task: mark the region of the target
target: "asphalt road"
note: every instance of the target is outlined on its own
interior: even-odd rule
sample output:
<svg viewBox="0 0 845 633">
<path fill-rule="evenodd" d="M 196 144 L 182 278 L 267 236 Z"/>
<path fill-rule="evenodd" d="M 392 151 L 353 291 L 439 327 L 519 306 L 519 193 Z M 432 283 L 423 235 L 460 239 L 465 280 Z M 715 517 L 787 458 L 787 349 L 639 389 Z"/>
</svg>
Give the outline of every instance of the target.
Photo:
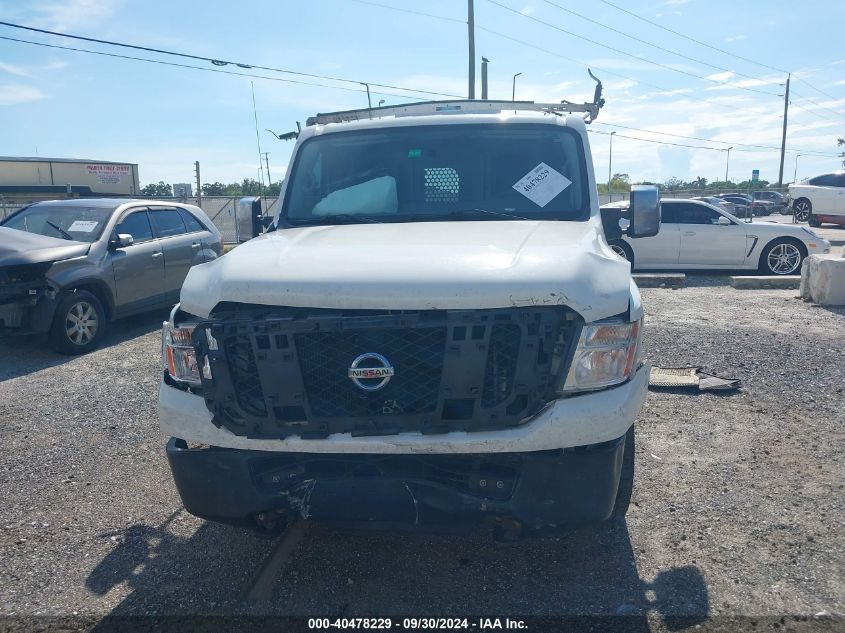
<svg viewBox="0 0 845 633">
<path fill-rule="evenodd" d="M 661 631 L 699 624 L 712 627 L 738 616 L 745 627 L 758 620 L 798 630 L 837 629 L 845 612 L 845 554 L 843 474 L 845 470 L 843 394 L 845 383 L 845 310 L 817 308 L 799 301 L 791 290 L 741 291 L 726 287 L 720 279 L 697 275 L 688 289 L 643 289 L 647 318 L 645 343 L 649 360 L 661 366 L 698 365 L 715 374 L 743 379 L 743 390 L 733 395 L 652 393 L 637 423 L 637 482 L 627 523 L 610 530 L 579 530 L 501 546 L 482 533 L 469 536 L 343 533 L 307 522 L 276 541 L 196 519 L 183 510 L 169 475 L 156 417 L 160 325 L 164 312 L 116 324 L 103 348 L 82 358 L 53 355 L 38 339 L 0 340 L 0 615 L 17 618 L 41 615 L 86 617 L 89 625 L 109 615 L 282 614 L 330 616 L 421 615 L 616 615 L 644 630 Z"/>
</svg>

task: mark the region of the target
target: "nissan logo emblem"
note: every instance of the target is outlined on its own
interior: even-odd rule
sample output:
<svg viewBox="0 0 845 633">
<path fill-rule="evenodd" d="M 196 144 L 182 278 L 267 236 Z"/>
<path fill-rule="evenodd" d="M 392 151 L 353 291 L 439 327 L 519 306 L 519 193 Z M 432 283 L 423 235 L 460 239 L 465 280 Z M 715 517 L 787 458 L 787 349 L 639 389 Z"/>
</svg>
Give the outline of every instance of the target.
<svg viewBox="0 0 845 633">
<path fill-rule="evenodd" d="M 355 358 L 348 370 L 348 376 L 357 387 L 365 391 L 376 391 L 385 387 L 395 373 L 394 367 L 385 357 L 377 353 L 366 353 Z"/>
</svg>

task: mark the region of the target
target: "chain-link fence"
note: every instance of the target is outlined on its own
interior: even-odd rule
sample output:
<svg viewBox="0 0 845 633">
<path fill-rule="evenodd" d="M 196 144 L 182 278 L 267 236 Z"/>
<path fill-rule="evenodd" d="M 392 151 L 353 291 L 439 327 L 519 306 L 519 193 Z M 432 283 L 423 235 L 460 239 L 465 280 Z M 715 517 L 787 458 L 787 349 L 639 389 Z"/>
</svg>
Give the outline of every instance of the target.
<svg viewBox="0 0 845 633">
<path fill-rule="evenodd" d="M 220 231 L 226 243 L 233 243 L 237 242 L 236 217 L 237 203 L 241 196 L 204 196 L 200 198 L 194 197 L 145 197 L 141 196 L 133 199 L 145 199 L 186 203 L 201 207 Z M 30 199 L 20 199 L 0 197 L 0 220 L 21 208 L 35 201 Z M 275 197 L 261 198 L 262 210 L 264 215 L 273 216 L 277 211 L 279 198 Z"/>
</svg>

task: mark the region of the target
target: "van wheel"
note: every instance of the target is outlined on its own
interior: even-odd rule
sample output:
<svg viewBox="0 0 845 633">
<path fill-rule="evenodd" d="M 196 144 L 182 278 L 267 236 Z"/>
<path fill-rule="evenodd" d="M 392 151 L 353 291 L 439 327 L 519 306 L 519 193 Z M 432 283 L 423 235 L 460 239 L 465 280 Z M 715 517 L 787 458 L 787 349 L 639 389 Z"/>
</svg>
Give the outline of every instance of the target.
<svg viewBox="0 0 845 633">
<path fill-rule="evenodd" d="M 96 348 L 104 335 L 106 324 L 106 316 L 102 304 L 96 296 L 85 290 L 68 293 L 61 299 L 57 308 L 49 334 L 49 344 L 57 352 L 70 355 L 76 355 L 86 353 Z"/>
<path fill-rule="evenodd" d="M 808 199 L 804 198 L 800 198 L 793 203 L 794 216 L 797 221 L 807 221 L 812 211 L 812 205 Z"/>
<path fill-rule="evenodd" d="M 623 259 L 629 261 L 633 271 L 634 259 L 634 255 L 632 249 L 626 242 L 619 240 L 614 240 L 608 243 L 614 253 Z"/>
<path fill-rule="evenodd" d="M 623 460 L 620 480 L 615 503 L 610 519 L 612 521 L 616 521 L 624 517 L 628 510 L 632 496 L 635 470 L 635 434 L 634 425 L 632 425 L 627 432 L 625 438 Z"/>
</svg>

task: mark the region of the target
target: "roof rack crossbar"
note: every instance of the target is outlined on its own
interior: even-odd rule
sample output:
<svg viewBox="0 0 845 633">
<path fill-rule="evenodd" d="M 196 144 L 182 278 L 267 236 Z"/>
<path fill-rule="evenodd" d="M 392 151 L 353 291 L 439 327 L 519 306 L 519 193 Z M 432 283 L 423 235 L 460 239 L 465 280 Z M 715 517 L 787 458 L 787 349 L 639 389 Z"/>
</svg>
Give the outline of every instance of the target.
<svg viewBox="0 0 845 633">
<path fill-rule="evenodd" d="M 585 119 L 588 124 L 597 117 L 601 105 L 597 103 L 588 103 L 578 104 L 565 101 L 558 103 L 536 103 L 532 101 L 476 100 L 452 100 L 450 101 L 430 101 L 325 113 L 320 113 L 307 119 L 306 125 L 311 126 L 319 124 L 337 123 L 392 116 L 396 117 L 429 115 L 470 113 L 474 114 L 489 113 L 497 113 L 508 110 L 544 112 L 548 114 L 561 115 L 567 113 L 584 113 L 588 115 Z"/>
</svg>

